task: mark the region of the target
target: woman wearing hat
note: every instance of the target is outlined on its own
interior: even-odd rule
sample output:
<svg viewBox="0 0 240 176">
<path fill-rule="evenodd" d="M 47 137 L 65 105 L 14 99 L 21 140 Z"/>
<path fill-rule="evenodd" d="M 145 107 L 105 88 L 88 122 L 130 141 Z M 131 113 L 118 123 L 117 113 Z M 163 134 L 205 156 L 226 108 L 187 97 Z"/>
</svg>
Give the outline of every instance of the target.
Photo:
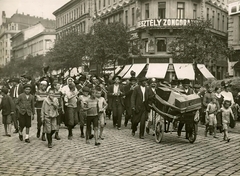
<svg viewBox="0 0 240 176">
<path fill-rule="evenodd" d="M 123 96 L 125 95 L 124 91 L 124 87 L 120 84 L 121 78 L 120 76 L 117 76 L 113 77 L 114 84 L 109 86 L 108 90 L 108 94 L 110 97 L 109 105 L 112 110 L 113 116 L 113 126 L 115 127 L 117 126 L 119 130 L 121 129 L 122 113 L 123 115 L 124 107 L 124 101 Z"/>
</svg>

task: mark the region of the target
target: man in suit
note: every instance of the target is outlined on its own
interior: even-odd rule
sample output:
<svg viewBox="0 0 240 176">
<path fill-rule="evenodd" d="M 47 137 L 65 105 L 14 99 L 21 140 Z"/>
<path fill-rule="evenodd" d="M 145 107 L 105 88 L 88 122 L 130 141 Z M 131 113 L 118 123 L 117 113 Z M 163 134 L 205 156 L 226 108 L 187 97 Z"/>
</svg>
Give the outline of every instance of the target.
<svg viewBox="0 0 240 176">
<path fill-rule="evenodd" d="M 113 77 L 114 84 L 109 86 L 108 90 L 108 94 L 110 98 L 109 105 L 112 110 L 113 116 L 113 126 L 116 127 L 117 125 L 119 131 L 120 129 L 121 131 L 121 126 L 122 116 L 124 109 L 124 101 L 123 96 L 125 95 L 124 91 L 124 87 L 120 84 L 121 80 L 121 78 L 120 76 L 117 76 Z"/>
<path fill-rule="evenodd" d="M 182 82 L 184 94 L 189 95 L 195 93 L 192 91 L 194 90 L 190 88 L 190 80 L 188 79 L 184 79 Z M 179 138 L 181 136 L 181 132 L 184 125 L 184 123 L 179 122 L 178 129 L 178 134 Z M 186 139 L 188 139 L 188 130 L 189 132 L 188 127 L 188 126 L 186 123 L 185 127 L 186 131 Z"/>
<path fill-rule="evenodd" d="M 125 96 L 124 101 L 126 113 L 125 120 L 125 124 L 124 122 L 125 127 L 127 126 L 128 122 L 131 118 L 132 114 L 131 101 L 131 97 L 134 89 L 137 85 L 137 79 L 136 77 L 132 77 L 129 79 L 130 83 L 128 83 L 125 87 L 124 85 Z"/>
<path fill-rule="evenodd" d="M 8 82 L 11 82 L 13 86 L 12 87 L 11 89 L 10 87 L 10 93 L 9 91 L 10 96 L 13 100 L 15 106 L 18 96 L 20 95 L 19 92 L 19 79 L 17 78 L 13 78 Z M 15 130 L 14 133 L 18 133 L 19 129 L 18 120 L 19 115 L 17 110 L 16 110 L 13 115 L 13 122 Z"/>
<path fill-rule="evenodd" d="M 149 104 L 150 104 L 152 99 L 154 96 L 153 92 L 150 89 L 147 85 L 147 78 L 144 77 L 140 79 L 139 82 L 140 85 L 134 88 L 131 99 L 131 105 L 133 113 L 132 126 L 132 135 L 134 136 L 137 129 L 138 124 L 140 121 L 140 130 L 139 137 L 140 139 L 144 139 L 144 135 L 145 125 L 147 118 L 148 113 L 150 110 Z"/>
<path fill-rule="evenodd" d="M 29 137 L 29 133 L 31 125 L 31 120 L 35 119 L 34 118 L 34 111 L 35 113 L 34 106 L 34 96 L 30 94 L 32 85 L 28 84 L 25 84 L 24 87 L 24 93 L 20 94 L 17 100 L 16 105 L 17 110 L 18 108 L 19 114 L 19 127 L 20 125 L 19 132 L 19 138 L 22 142 L 23 138 L 23 134 L 22 133 L 25 126 L 26 128 L 26 134 L 25 141 L 26 143 L 30 143 Z"/>
</svg>

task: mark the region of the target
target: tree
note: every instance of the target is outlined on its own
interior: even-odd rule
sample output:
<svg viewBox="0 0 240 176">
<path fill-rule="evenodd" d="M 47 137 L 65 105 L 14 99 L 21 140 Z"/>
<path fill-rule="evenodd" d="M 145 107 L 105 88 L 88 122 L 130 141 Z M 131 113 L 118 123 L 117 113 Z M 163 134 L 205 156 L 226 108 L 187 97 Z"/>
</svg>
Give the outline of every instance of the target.
<svg viewBox="0 0 240 176">
<path fill-rule="evenodd" d="M 64 36 L 58 40 L 56 42 L 54 46 L 47 54 L 48 62 L 49 66 L 54 68 L 55 69 L 60 69 L 64 68 L 68 69 L 69 68 L 78 66 L 82 64 L 82 57 L 85 56 L 86 51 L 85 50 L 87 44 L 86 39 L 86 35 L 84 34 L 77 34 L 79 33 L 73 31 Z"/>
<path fill-rule="evenodd" d="M 214 34 L 211 30 L 212 26 L 210 21 L 196 21 L 198 22 L 193 22 L 189 23 L 181 29 L 176 39 L 177 40 L 172 41 L 170 45 L 170 50 L 172 51 L 173 57 L 173 58 L 178 60 L 180 62 L 184 62 L 203 63 L 208 62 L 211 60 L 215 60 L 222 57 L 229 57 L 229 56 L 232 51 L 232 50 L 227 47 L 227 41 L 222 38 L 221 37 Z"/>
<path fill-rule="evenodd" d="M 129 56 L 129 44 L 130 36 L 126 28 L 123 23 L 116 22 L 108 24 L 107 24 L 103 22 L 98 22 L 93 25 L 89 34 L 88 35 L 88 41 L 89 43 L 87 49 L 87 54 L 97 66 L 97 73 L 99 73 L 100 69 L 109 64 L 110 66 L 111 64 L 115 65 L 117 61 L 122 60 L 126 60 Z"/>
</svg>

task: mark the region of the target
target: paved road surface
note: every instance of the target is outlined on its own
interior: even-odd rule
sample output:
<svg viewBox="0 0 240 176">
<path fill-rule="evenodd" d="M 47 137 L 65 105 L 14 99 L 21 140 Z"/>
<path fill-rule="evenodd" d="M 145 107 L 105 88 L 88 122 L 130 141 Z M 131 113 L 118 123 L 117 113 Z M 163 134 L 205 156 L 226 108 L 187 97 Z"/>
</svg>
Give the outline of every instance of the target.
<svg viewBox="0 0 240 176">
<path fill-rule="evenodd" d="M 170 175 L 191 175 L 195 176 L 202 175 L 240 175 L 240 134 L 234 133 L 230 133 L 231 141 L 228 143 L 222 141 L 222 134 L 219 134 L 219 139 L 213 139 L 212 136 L 206 137 L 203 136 L 204 133 L 203 128 L 199 127 L 199 136 L 194 144 L 190 144 L 186 139 L 177 137 L 176 133 L 170 134 L 164 134 L 164 138 L 161 144 L 155 143 L 153 136 L 148 135 L 143 139 L 139 139 L 137 132 L 135 137 L 131 136 L 130 126 L 121 130 L 115 130 L 108 119 L 104 133 L 104 139 L 99 147 L 94 146 L 94 140 L 91 140 L 91 144 L 85 144 L 85 140 L 80 138 L 79 125 L 73 131 L 73 141 L 67 140 L 67 130 L 63 128 L 59 130 L 62 140 L 59 141 L 53 140 L 53 149 L 47 148 L 47 143 L 36 138 L 36 119 L 30 133 L 30 137 L 31 143 L 29 144 L 20 141 L 17 134 L 13 134 L 12 137 L 3 137 L 3 125 L 0 125 L 0 175 L 35 175 L 108 175 Z"/>
</svg>

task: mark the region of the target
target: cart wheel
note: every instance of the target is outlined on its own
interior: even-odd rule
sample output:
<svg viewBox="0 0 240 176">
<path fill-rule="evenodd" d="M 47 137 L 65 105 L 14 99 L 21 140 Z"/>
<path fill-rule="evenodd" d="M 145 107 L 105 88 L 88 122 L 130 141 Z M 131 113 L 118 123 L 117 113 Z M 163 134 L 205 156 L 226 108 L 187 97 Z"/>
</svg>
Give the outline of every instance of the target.
<svg viewBox="0 0 240 176">
<path fill-rule="evenodd" d="M 197 129 L 197 123 L 196 125 L 195 123 L 191 125 L 189 134 L 189 138 L 188 139 L 190 143 L 194 143 L 197 137 L 197 131 L 198 127 Z"/>
<path fill-rule="evenodd" d="M 164 132 L 163 125 L 162 123 L 158 122 L 157 123 L 155 129 L 155 140 L 158 144 L 159 143 L 162 141 Z"/>
</svg>

